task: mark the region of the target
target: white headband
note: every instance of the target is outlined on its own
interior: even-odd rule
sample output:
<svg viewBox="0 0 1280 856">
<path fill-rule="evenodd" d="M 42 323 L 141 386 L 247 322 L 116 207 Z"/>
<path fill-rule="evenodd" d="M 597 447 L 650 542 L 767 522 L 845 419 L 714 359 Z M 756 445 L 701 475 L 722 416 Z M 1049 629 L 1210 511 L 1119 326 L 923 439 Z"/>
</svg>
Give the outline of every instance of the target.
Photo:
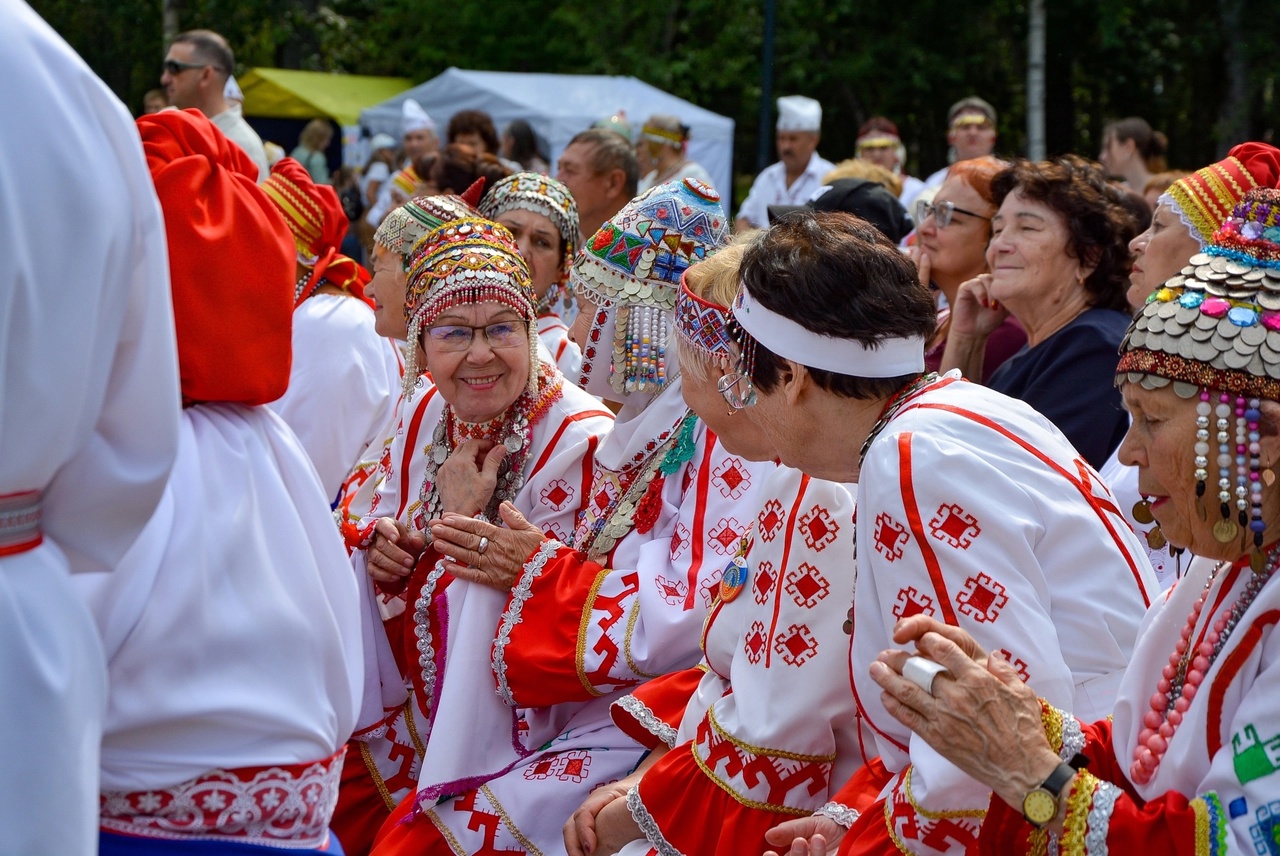
<svg viewBox="0 0 1280 856">
<path fill-rule="evenodd" d="M 924 338 L 887 338 L 872 346 L 866 346 L 855 340 L 838 338 L 812 332 L 794 321 L 771 311 L 753 299 L 746 288 L 742 287 L 732 309 L 735 320 L 758 342 L 780 357 L 798 362 L 805 366 L 847 375 L 871 378 L 890 378 L 924 371 Z"/>
</svg>

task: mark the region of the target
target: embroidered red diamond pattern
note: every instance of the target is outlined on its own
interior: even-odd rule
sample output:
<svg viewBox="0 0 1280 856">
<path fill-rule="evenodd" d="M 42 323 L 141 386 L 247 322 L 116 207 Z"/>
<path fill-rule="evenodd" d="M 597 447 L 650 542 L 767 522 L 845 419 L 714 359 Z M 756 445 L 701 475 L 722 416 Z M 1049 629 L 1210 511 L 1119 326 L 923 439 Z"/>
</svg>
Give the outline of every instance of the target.
<svg viewBox="0 0 1280 856">
<path fill-rule="evenodd" d="M 684 473 L 681 484 L 681 494 L 682 498 L 686 496 L 697 475 L 697 471 L 696 467 L 691 462 L 688 466 L 684 467 Z"/>
<path fill-rule="evenodd" d="M 523 773 L 523 777 L 527 780 L 543 780 L 553 775 L 554 763 L 555 759 L 544 756 L 535 763 L 526 767 Z"/>
<path fill-rule="evenodd" d="M 744 651 L 750 664 L 756 664 L 760 661 L 767 643 L 764 632 L 765 628 L 762 622 L 757 621 L 752 623 L 745 639 Z"/>
<path fill-rule="evenodd" d="M 927 595 L 919 593 L 914 587 L 908 586 L 899 590 L 892 612 L 895 618 L 902 619 L 918 614 L 935 615 L 933 598 Z"/>
<path fill-rule="evenodd" d="M 655 582 L 660 596 L 670 605 L 675 605 L 683 603 L 688 592 L 688 584 L 680 580 L 672 581 L 658 574 Z"/>
<path fill-rule="evenodd" d="M 776 639 L 773 648 L 788 665 L 799 667 L 815 655 L 818 648 L 818 642 L 805 624 L 791 624 L 786 631 Z"/>
<path fill-rule="evenodd" d="M 608 509 L 609 505 L 617 495 L 617 487 L 611 482 L 606 480 L 594 496 L 593 501 L 597 508 L 601 511 Z"/>
<path fill-rule="evenodd" d="M 965 580 L 965 588 L 956 597 L 960 612 L 980 623 L 994 622 L 1009 599 L 1004 586 L 986 574 L 981 572 Z"/>
<path fill-rule="evenodd" d="M 672 536 L 671 545 L 671 558 L 679 558 L 688 546 L 690 533 L 689 529 L 683 523 L 677 523 Z"/>
<path fill-rule="evenodd" d="M 709 575 L 704 579 L 699 581 L 699 589 L 704 607 L 710 607 L 714 599 L 719 593 L 721 574 L 722 573 L 718 571 Z"/>
<path fill-rule="evenodd" d="M 942 504 L 928 525 L 933 538 L 946 543 L 955 548 L 966 550 L 981 531 L 976 519 L 956 504 Z"/>
<path fill-rule="evenodd" d="M 555 511 L 560 511 L 564 509 L 576 493 L 568 482 L 562 479 L 556 479 L 540 492 L 540 496 L 542 503 Z"/>
<path fill-rule="evenodd" d="M 782 504 L 777 499 L 769 499 L 758 518 L 758 528 L 763 542 L 771 542 L 776 536 L 784 523 L 785 517 Z"/>
<path fill-rule="evenodd" d="M 904 526 L 896 521 L 886 513 L 880 513 L 876 519 L 876 526 L 874 540 L 875 549 L 891 564 L 904 556 L 902 549 L 909 537 Z"/>
<path fill-rule="evenodd" d="M 1023 659 L 1014 657 L 1008 649 L 997 649 L 996 653 L 1005 658 L 1012 665 L 1022 681 L 1025 683 L 1029 680 L 1029 671 L 1027 663 Z"/>
<path fill-rule="evenodd" d="M 735 551 L 742 537 L 742 526 L 732 517 L 720 519 L 716 526 L 709 532 L 710 542 L 709 546 L 721 555 L 728 555 Z"/>
<path fill-rule="evenodd" d="M 806 608 L 812 608 L 828 595 L 830 588 L 830 584 L 817 568 L 806 562 L 788 573 L 786 583 L 786 592 L 790 594 L 797 605 Z"/>
<path fill-rule="evenodd" d="M 836 539 L 840 528 L 825 508 L 815 505 L 808 513 L 800 518 L 799 528 L 808 547 L 816 552 L 820 552 Z"/>
<path fill-rule="evenodd" d="M 714 481 L 722 496 L 736 500 L 740 498 L 750 486 L 752 481 L 750 472 L 745 468 L 737 458 L 730 457 L 723 461 L 720 466 L 713 471 Z"/>
<path fill-rule="evenodd" d="M 776 579 L 774 572 L 774 565 L 769 561 L 761 561 L 758 566 L 754 575 L 753 584 L 753 596 L 757 604 L 763 605 L 771 598 Z"/>
</svg>

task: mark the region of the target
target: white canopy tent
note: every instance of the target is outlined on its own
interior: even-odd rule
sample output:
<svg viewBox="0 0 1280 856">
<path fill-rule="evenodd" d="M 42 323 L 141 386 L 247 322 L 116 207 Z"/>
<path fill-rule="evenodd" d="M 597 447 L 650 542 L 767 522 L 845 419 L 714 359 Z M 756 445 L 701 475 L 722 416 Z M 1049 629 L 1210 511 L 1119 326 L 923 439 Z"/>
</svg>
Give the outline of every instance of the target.
<svg viewBox="0 0 1280 856">
<path fill-rule="evenodd" d="M 479 109 L 490 113 L 499 132 L 513 119 L 525 119 L 548 145 L 552 165 L 573 136 L 598 121 L 622 110 L 637 133 L 647 117 L 656 113 L 673 114 L 690 127 L 688 156 L 705 167 L 722 196 L 725 210 L 731 210 L 733 120 L 711 112 L 632 77 L 477 71 L 450 68 L 440 75 L 361 112 L 360 123 L 371 133 L 387 133 L 399 139 L 403 100 L 413 98 L 425 109 L 443 132 L 453 114 L 463 109 Z"/>
</svg>

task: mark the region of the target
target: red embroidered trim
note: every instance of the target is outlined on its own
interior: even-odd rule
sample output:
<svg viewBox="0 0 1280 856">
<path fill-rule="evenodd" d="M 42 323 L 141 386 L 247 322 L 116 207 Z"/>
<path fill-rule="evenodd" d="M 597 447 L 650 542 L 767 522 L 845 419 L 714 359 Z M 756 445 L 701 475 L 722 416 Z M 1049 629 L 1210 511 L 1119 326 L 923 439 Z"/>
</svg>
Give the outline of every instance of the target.
<svg viewBox="0 0 1280 856">
<path fill-rule="evenodd" d="M 34 549 L 42 543 L 41 516 L 41 492 L 37 490 L 0 495 L 0 556 L 14 555 Z"/>
<path fill-rule="evenodd" d="M 299 847 L 318 848 L 327 845 L 329 824 L 337 801 L 339 784 L 346 745 L 329 758 L 310 763 L 211 771 L 195 779 L 166 788 L 133 792 L 103 792 L 100 796 L 100 825 L 103 830 L 147 838 L 172 839 L 231 839 L 270 846 L 286 840 Z"/>
</svg>

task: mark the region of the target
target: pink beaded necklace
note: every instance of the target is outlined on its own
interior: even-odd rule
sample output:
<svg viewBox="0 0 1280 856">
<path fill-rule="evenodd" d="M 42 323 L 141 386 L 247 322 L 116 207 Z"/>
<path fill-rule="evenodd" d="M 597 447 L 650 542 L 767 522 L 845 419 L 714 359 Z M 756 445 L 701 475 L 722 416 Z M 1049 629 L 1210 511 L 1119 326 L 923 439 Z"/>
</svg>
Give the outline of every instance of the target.
<svg viewBox="0 0 1280 856">
<path fill-rule="evenodd" d="M 1247 585 L 1230 610 L 1220 616 L 1198 645 L 1193 645 L 1192 639 L 1211 590 L 1220 572 L 1230 564 L 1223 562 L 1215 567 L 1189 614 L 1185 626 L 1149 702 L 1150 708 L 1143 717 L 1143 727 L 1138 736 L 1129 776 L 1135 784 L 1144 785 L 1152 780 L 1175 732 L 1180 725 L 1209 669 L 1220 653 L 1237 624 L 1280 563 L 1280 550 L 1273 548 L 1263 569 L 1252 574 Z"/>
</svg>

